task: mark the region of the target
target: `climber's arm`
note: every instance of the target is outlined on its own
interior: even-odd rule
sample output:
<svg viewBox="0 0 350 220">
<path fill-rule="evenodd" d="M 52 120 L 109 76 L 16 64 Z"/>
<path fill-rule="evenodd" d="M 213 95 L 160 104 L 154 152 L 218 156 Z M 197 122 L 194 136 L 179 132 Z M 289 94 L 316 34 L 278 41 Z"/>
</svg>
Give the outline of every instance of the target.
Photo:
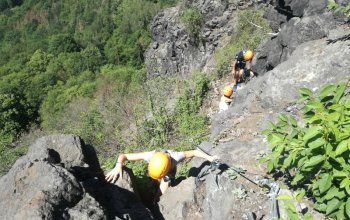
<svg viewBox="0 0 350 220">
<path fill-rule="evenodd" d="M 207 154 L 199 150 L 192 150 L 190 151 L 186 151 L 184 152 L 185 156 L 186 159 L 194 157 L 199 157 L 207 160 L 211 162 L 215 159 L 214 157 Z"/>
<path fill-rule="evenodd" d="M 122 171 L 123 163 L 128 160 L 133 161 L 141 160 L 145 160 L 147 155 L 146 153 L 131 153 L 129 154 L 123 154 L 119 155 L 117 162 L 114 168 L 114 169 L 109 172 L 108 173 L 105 178 L 107 182 L 114 182 L 118 179 L 119 175 L 121 179 L 122 177 Z"/>
</svg>

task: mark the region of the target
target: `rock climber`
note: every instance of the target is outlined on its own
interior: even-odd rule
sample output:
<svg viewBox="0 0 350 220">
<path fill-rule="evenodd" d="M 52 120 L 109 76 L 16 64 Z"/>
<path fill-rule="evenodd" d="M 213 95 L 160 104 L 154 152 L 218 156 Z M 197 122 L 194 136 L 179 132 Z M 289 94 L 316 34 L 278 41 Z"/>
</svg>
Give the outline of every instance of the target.
<svg viewBox="0 0 350 220">
<path fill-rule="evenodd" d="M 159 185 L 159 189 L 158 196 L 162 195 L 168 189 L 175 177 L 177 164 L 186 159 L 194 157 L 199 157 L 207 160 L 211 162 L 215 159 L 215 156 L 211 156 L 207 154 L 200 150 L 197 149 L 188 151 L 178 152 L 170 150 L 162 151 L 155 151 L 136 153 L 122 154 L 118 156 L 117 162 L 113 170 L 107 173 L 105 177 L 106 181 L 114 183 L 119 177 L 122 178 L 122 172 L 123 166 L 125 161 L 130 161 L 145 160 L 148 164 L 148 175 L 153 179 L 158 181 Z"/>
<path fill-rule="evenodd" d="M 246 50 L 242 50 L 237 53 L 235 59 L 232 63 L 232 71 L 231 71 L 234 77 L 233 88 L 234 93 L 237 89 L 238 84 L 240 83 L 245 72 L 245 68 L 248 71 L 250 71 L 251 67 L 251 61 L 254 55 L 252 51 L 250 50 L 244 51 Z"/>
<path fill-rule="evenodd" d="M 219 106 L 219 112 L 221 112 L 227 110 L 229 106 L 232 101 L 231 94 L 232 96 L 233 90 L 232 86 L 226 86 L 223 91 L 223 94 L 220 99 Z"/>
</svg>

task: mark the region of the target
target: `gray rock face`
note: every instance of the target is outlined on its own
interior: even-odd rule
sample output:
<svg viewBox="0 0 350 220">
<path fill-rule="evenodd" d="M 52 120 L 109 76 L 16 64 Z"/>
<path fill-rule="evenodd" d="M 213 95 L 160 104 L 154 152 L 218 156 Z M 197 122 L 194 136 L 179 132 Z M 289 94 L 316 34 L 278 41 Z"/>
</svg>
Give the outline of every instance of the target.
<svg viewBox="0 0 350 220">
<path fill-rule="evenodd" d="M 275 67 L 280 63 L 288 59 L 290 55 L 298 45 L 308 41 L 322 38 L 328 35 L 329 30 L 334 27 L 329 20 L 326 19 L 322 16 L 314 15 L 316 16 L 306 17 L 301 19 L 296 17 L 289 20 L 281 29 L 278 35 L 270 41 L 269 41 L 256 50 L 256 53 L 253 61 L 253 65 L 252 70 L 258 73 L 262 74 L 269 70 L 273 69 Z M 327 17 L 330 19 L 332 17 Z"/>
<path fill-rule="evenodd" d="M 344 17 L 342 18 L 334 15 L 326 10 L 327 2 L 326 0 L 318 1 L 304 0 L 300 1 L 292 0 L 287 0 L 283 1 L 279 1 L 275 5 L 271 5 L 264 17 L 271 21 L 270 26 L 277 35 L 272 37 L 272 39 L 265 44 L 260 46 L 256 51 L 253 61 L 252 70 L 259 74 L 263 74 L 277 66 L 280 63 L 288 59 L 288 58 L 297 46 L 305 42 L 322 38 L 328 36 L 330 30 L 334 29 L 337 24 L 346 22 Z"/>
<path fill-rule="evenodd" d="M 98 163 L 94 150 L 89 146 L 85 146 L 79 137 L 72 135 L 51 135 L 37 139 L 35 143 L 31 145 L 26 156 L 20 158 L 6 175 L 0 178 L 0 219 L 9 220 L 16 219 L 20 220 L 25 219 L 116 219 L 131 215 L 131 219 L 153 219 L 152 215 L 141 203 L 131 183 L 132 175 L 125 170 L 124 180 L 118 180 L 115 185 L 104 182 L 103 175 Z M 135 209 L 139 210 L 135 215 Z"/>
<path fill-rule="evenodd" d="M 233 19 L 234 15 L 235 5 L 231 4 L 227 1 L 222 1 L 218 0 L 210 1 L 200 0 L 202 1 L 192 1 L 188 7 L 193 7 L 198 9 L 203 15 L 203 25 L 198 37 L 194 37 L 181 22 L 180 13 L 183 9 L 177 7 L 166 9 L 158 14 L 154 19 L 151 27 L 153 42 L 149 48 L 145 51 L 145 61 L 147 68 L 148 78 L 152 78 L 161 75 L 171 75 L 176 74 L 185 75 L 196 69 L 202 69 L 212 55 L 214 51 L 220 44 L 220 39 L 224 36 L 231 34 L 232 30 L 229 23 Z"/>
<path fill-rule="evenodd" d="M 287 10 L 289 9 L 292 15 L 296 17 L 311 16 L 309 15 L 317 14 L 321 14 L 325 9 L 327 5 L 327 0 L 321 0 L 317 1 L 309 0 L 297 0 L 299 1 L 291 0 L 285 0 L 283 1 L 279 1 L 279 6 L 281 6 Z"/>
<path fill-rule="evenodd" d="M 195 70 L 202 70 L 207 68 L 208 63 L 212 58 L 216 48 L 225 46 L 225 39 L 235 31 L 232 26 L 237 9 L 243 9 L 253 5 L 264 3 L 268 5 L 268 9 L 265 14 L 265 18 L 271 21 L 270 26 L 277 36 L 273 36 L 271 40 L 256 50 L 254 56 L 252 69 L 259 74 L 263 74 L 277 66 L 280 63 L 286 60 L 297 46 L 303 43 L 311 40 L 320 39 L 328 35 L 329 30 L 333 29 L 336 24 L 346 21 L 344 17 L 336 16 L 326 10 L 327 4 L 327 0 L 316 1 L 312 0 L 296 0 L 270 1 L 270 5 L 262 1 L 236 0 L 227 1 L 217 0 L 211 1 L 201 0 L 196 1 L 186 1 L 185 8 L 197 8 L 203 15 L 203 21 L 201 30 L 198 37 L 193 37 L 181 21 L 181 14 L 185 9 L 180 7 L 176 7 L 164 10 L 155 17 L 151 27 L 153 42 L 144 54 L 148 77 L 151 78 L 162 75 L 169 75 L 178 74 L 184 76 Z"/>
</svg>

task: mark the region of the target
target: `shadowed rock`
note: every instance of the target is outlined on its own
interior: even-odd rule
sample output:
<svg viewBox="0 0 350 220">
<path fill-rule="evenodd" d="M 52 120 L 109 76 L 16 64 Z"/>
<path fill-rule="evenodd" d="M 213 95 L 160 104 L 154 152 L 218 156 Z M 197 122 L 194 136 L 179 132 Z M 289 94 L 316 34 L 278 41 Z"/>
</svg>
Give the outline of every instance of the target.
<svg viewBox="0 0 350 220">
<path fill-rule="evenodd" d="M 103 173 L 100 169 L 96 155 L 92 147 L 86 146 L 78 136 L 72 135 L 51 135 L 37 139 L 29 148 L 27 155 L 18 159 L 9 172 L 4 176 L 0 178 L 0 219 L 81 219 L 125 219 L 125 216 L 130 216 L 129 219 L 153 219 L 152 215 L 142 204 L 132 186 L 132 173 L 125 171 L 124 180 L 118 180 L 116 185 L 105 182 Z"/>
</svg>

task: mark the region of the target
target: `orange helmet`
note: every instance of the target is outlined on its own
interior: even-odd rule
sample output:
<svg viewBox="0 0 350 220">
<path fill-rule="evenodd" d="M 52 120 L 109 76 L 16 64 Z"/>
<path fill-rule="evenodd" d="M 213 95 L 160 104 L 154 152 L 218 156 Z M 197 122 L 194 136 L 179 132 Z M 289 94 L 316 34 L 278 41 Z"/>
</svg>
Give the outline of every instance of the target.
<svg viewBox="0 0 350 220">
<path fill-rule="evenodd" d="M 233 88 L 230 86 L 226 86 L 224 89 L 223 94 L 224 92 L 224 96 L 229 97 L 231 96 L 233 92 Z"/>
<path fill-rule="evenodd" d="M 246 50 L 244 54 L 244 58 L 247 62 L 248 61 L 252 59 L 254 54 L 253 53 L 251 50 L 247 50 L 247 52 Z"/>
<path fill-rule="evenodd" d="M 148 174 L 151 178 L 156 179 L 160 179 L 166 175 L 170 168 L 171 162 L 170 157 L 167 153 L 163 152 L 156 152 L 150 159 L 148 165 Z"/>
</svg>

